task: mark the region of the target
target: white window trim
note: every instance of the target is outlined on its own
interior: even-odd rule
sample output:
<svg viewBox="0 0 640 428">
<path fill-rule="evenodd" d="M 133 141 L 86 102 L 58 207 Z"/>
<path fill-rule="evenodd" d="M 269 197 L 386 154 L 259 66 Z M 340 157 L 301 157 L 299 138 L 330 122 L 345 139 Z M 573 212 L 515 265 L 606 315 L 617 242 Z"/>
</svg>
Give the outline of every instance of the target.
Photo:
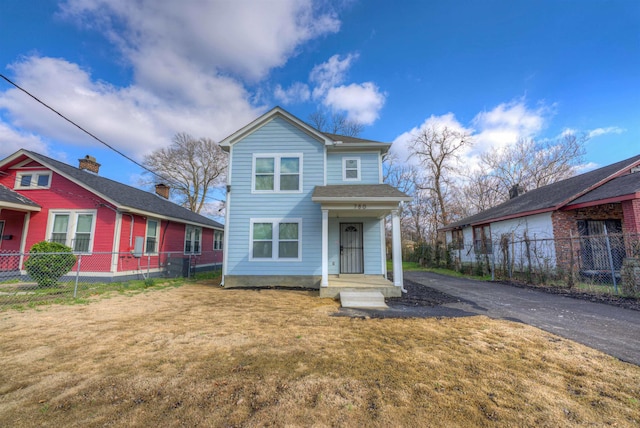
<svg viewBox="0 0 640 428">
<path fill-rule="evenodd" d="M 50 210 L 48 216 L 47 226 L 45 240 L 49 241 L 53 230 L 54 219 L 56 215 L 69 215 L 69 222 L 65 244 L 63 244 L 73 249 L 73 241 L 77 232 L 78 215 L 92 214 L 92 221 L 89 244 L 87 252 L 82 252 L 72 251 L 76 254 L 91 254 L 93 251 L 93 247 L 95 240 L 95 231 L 97 220 L 97 210 Z"/>
<path fill-rule="evenodd" d="M 146 226 L 145 230 L 144 253 L 146 255 L 157 255 L 159 251 L 160 234 L 160 230 L 161 222 L 158 218 L 147 218 Z M 149 221 L 153 221 L 157 223 L 156 234 L 155 238 L 156 240 L 156 248 L 154 252 L 147 252 L 147 245 L 149 226 Z"/>
<path fill-rule="evenodd" d="M 302 218 L 250 218 L 249 243 L 249 261 L 260 262 L 302 262 Z M 298 223 L 298 258 L 278 258 L 279 246 L 279 223 Z M 270 223 L 273 225 L 272 232 L 272 258 L 253 258 L 253 235 L 254 223 Z"/>
<path fill-rule="evenodd" d="M 183 245 L 183 254 L 186 255 L 201 255 L 202 253 L 202 249 L 203 233 L 202 227 L 190 225 L 191 224 L 185 224 L 184 234 Z M 187 230 L 189 227 L 200 230 L 199 249 L 198 253 L 194 251 L 188 252 L 184 251 L 187 237 Z M 192 243 L 196 241 L 193 241 L 192 239 Z M 192 248 L 193 250 L 193 246 L 192 244 Z"/>
<path fill-rule="evenodd" d="M 295 194 L 296 193 L 302 193 L 303 185 L 303 153 L 254 153 L 252 158 L 251 181 L 251 192 L 257 194 L 267 194 L 276 193 L 280 194 L 289 193 Z M 297 157 L 299 160 L 299 190 L 279 190 L 280 186 L 280 159 L 290 157 L 292 158 Z M 256 165 L 256 158 L 274 158 L 274 190 L 256 190 L 255 187 Z"/>
<path fill-rule="evenodd" d="M 51 186 L 52 176 L 52 172 L 49 170 L 45 171 L 21 171 L 16 174 L 16 179 L 14 189 L 24 190 L 43 189 L 49 189 Z M 49 177 L 47 186 L 38 186 L 37 184 L 39 176 L 47 176 Z M 30 186 L 21 186 L 22 177 L 26 175 L 31 175 L 32 179 L 30 185 Z"/>
<path fill-rule="evenodd" d="M 213 250 L 216 251 L 222 251 L 224 246 L 224 232 L 221 230 L 214 229 L 213 234 Z M 221 236 L 219 248 L 216 248 L 216 234 L 220 234 Z"/>
<path fill-rule="evenodd" d="M 362 162 L 360 157 L 343 157 L 342 160 L 342 169 L 343 181 L 361 181 L 361 166 Z M 348 160 L 355 160 L 357 163 L 357 178 L 347 178 L 347 173 L 346 175 L 347 170 L 346 165 Z"/>
<path fill-rule="evenodd" d="M 5 224 L 5 220 L 0 220 L 0 248 L 2 247 L 2 243 L 3 239 Z"/>
</svg>

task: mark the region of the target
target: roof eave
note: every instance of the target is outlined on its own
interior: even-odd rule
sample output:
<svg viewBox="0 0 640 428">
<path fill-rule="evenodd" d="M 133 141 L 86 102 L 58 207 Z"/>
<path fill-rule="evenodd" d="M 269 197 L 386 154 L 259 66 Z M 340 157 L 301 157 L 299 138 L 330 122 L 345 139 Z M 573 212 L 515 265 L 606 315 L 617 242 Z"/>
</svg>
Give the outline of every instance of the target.
<svg viewBox="0 0 640 428">
<path fill-rule="evenodd" d="M 410 197 L 343 197 L 345 196 L 337 197 L 325 197 L 319 196 L 313 197 L 312 195 L 312 201 L 315 202 L 339 202 L 337 203 L 362 202 L 368 201 L 375 202 L 393 202 L 397 203 L 402 202 L 408 202 L 413 199 Z"/>
<path fill-rule="evenodd" d="M 165 220 L 172 221 L 183 224 L 187 224 L 209 228 L 211 229 L 224 230 L 224 226 L 219 227 L 195 221 L 168 216 L 155 213 L 126 206 L 117 206 L 118 210 L 123 213 L 128 213 Z"/>
<path fill-rule="evenodd" d="M 37 212 L 41 211 L 41 207 L 39 206 L 35 206 L 31 205 L 14 203 L 10 202 L 2 201 L 4 202 L 0 202 L 0 210 L 4 209 L 8 209 L 16 211 L 22 211 Z"/>
</svg>

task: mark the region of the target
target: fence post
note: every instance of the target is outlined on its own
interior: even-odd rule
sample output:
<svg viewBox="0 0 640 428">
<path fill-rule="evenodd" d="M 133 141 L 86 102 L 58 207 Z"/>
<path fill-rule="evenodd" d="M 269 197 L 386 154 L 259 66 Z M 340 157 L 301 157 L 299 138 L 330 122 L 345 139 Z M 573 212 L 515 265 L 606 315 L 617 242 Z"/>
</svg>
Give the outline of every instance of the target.
<svg viewBox="0 0 640 428">
<path fill-rule="evenodd" d="M 77 296 L 78 283 L 81 266 L 82 255 L 81 253 L 78 257 L 77 269 L 76 273 L 75 284 L 74 289 L 73 298 L 76 298 Z"/>
<path fill-rule="evenodd" d="M 150 276 L 150 256 L 148 253 L 147 260 L 147 280 Z M 159 260 L 159 255 L 158 258 Z"/>
<path fill-rule="evenodd" d="M 606 223 L 603 224 L 604 228 L 604 231 L 606 246 L 607 247 L 608 259 L 610 267 L 613 282 L 615 295 L 616 294 L 618 294 L 618 290 L 617 283 L 615 275 L 615 270 L 613 260 L 611 247 L 608 233 L 606 225 Z"/>
</svg>

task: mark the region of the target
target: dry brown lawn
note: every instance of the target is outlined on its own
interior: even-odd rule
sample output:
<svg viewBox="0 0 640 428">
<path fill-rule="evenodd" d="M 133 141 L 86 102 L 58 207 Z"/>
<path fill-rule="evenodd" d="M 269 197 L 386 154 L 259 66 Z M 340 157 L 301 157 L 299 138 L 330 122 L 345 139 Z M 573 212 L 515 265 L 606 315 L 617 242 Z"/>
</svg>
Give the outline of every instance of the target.
<svg viewBox="0 0 640 428">
<path fill-rule="evenodd" d="M 550 426 L 640 426 L 640 368 L 578 344 L 526 325 L 478 317 L 454 319 L 357 319 L 335 316 L 339 304 L 304 291 L 264 290 L 226 290 L 202 283 L 129 296 L 118 296 L 79 306 L 54 306 L 21 312 L 0 312 L 0 426 L 156 426 Z"/>
</svg>

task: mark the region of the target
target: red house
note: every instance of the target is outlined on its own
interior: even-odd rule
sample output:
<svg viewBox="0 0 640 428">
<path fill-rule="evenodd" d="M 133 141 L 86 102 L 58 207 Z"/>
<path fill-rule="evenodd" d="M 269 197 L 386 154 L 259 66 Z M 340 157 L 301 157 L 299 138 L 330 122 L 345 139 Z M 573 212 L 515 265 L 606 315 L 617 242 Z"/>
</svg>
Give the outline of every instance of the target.
<svg viewBox="0 0 640 428">
<path fill-rule="evenodd" d="M 100 165 L 90 156 L 80 159 L 78 168 L 27 150 L 20 150 L 0 162 L 0 271 L 22 269 L 24 258 L 33 244 L 44 240 L 62 243 L 72 248 L 79 260 L 72 270 L 84 276 L 125 279 L 136 276 L 142 271 L 156 277 L 166 272 L 168 265 L 188 263 L 201 269 L 212 268 L 222 263 L 223 226 L 217 222 L 188 210 L 168 200 L 169 188 L 163 185 L 156 186 L 156 195 L 97 175 Z"/>
</svg>

